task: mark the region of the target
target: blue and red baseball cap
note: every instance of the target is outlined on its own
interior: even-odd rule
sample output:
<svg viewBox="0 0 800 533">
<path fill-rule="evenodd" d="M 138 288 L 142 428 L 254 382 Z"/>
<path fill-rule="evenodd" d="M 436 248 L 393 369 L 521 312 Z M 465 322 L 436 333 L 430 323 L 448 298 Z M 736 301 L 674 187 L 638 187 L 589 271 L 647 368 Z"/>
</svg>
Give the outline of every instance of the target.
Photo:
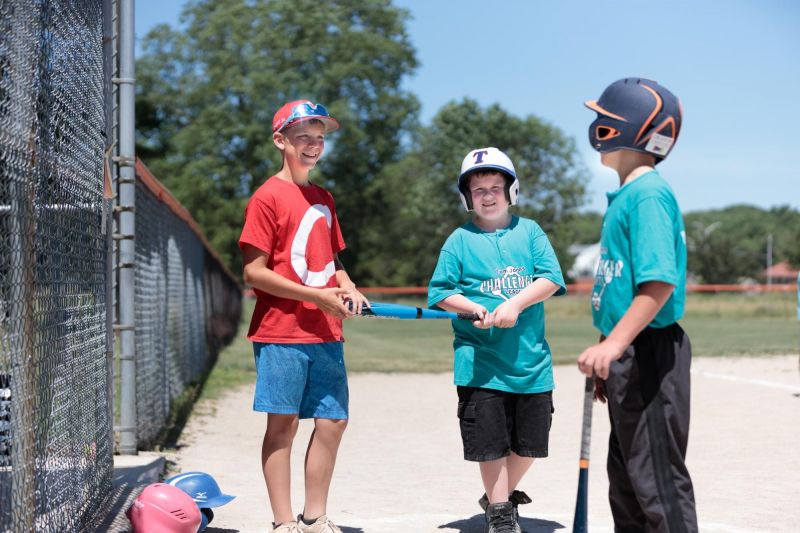
<svg viewBox="0 0 800 533">
<path fill-rule="evenodd" d="M 272 127 L 274 133 L 279 132 L 297 123 L 315 119 L 320 121 L 324 124 L 326 133 L 329 133 L 339 128 L 339 124 L 337 120 L 333 118 L 322 104 L 315 104 L 309 100 L 296 100 L 285 104 L 274 114 Z"/>
</svg>

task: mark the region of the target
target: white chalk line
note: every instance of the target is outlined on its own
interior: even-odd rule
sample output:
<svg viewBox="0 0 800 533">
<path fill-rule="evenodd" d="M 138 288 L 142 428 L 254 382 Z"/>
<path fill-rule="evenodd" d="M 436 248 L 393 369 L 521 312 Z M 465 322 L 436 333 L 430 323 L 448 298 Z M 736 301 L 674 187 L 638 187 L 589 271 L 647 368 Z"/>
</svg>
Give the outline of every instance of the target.
<svg viewBox="0 0 800 533">
<path fill-rule="evenodd" d="M 365 532 L 370 533 L 375 527 L 375 533 L 408 531 L 408 528 L 418 527 L 422 524 L 438 524 L 430 533 L 442 533 L 450 531 L 459 531 L 458 527 L 450 528 L 443 526 L 469 520 L 463 516 L 441 513 L 410 513 L 401 515 L 385 516 L 380 518 L 358 519 L 357 526 L 363 528 Z M 765 533 L 765 530 L 759 530 L 737 527 L 725 524 L 705 522 L 701 519 L 699 524 L 701 531 L 708 533 Z M 526 519 L 553 522 L 563 525 L 565 531 L 569 530 L 572 526 L 573 515 L 552 515 L 543 514 L 534 516 L 521 515 L 521 521 L 524 526 Z M 592 533 L 613 533 L 613 523 L 608 517 L 600 518 L 589 515 L 588 520 Z M 341 522 L 346 525 L 346 519 Z M 402 529 L 393 529 L 398 526 Z"/>
<path fill-rule="evenodd" d="M 768 381 L 764 380 L 747 378 L 736 376 L 692 369 L 690 373 L 703 377 L 744 383 L 789 391 L 795 393 L 800 393 L 800 387 L 786 384 Z"/>
<path fill-rule="evenodd" d="M 426 533 L 425 529 L 430 528 L 430 533 L 443 533 L 460 531 L 458 523 L 470 520 L 473 516 L 467 517 L 461 515 L 442 513 L 413 513 L 385 516 L 378 518 L 356 517 L 346 512 L 337 513 L 339 525 L 346 528 L 355 528 L 360 529 L 366 533 L 405 533 L 413 527 L 415 532 Z M 744 528 L 718 523 L 712 523 L 699 519 L 700 530 L 706 533 L 767 533 L 774 530 Z M 550 515 L 542 514 L 534 516 L 522 516 L 521 521 L 524 526 L 527 520 L 538 520 L 557 523 L 563 526 L 563 531 L 571 530 L 573 516 L 560 514 Z M 588 518 L 589 528 L 592 533 L 612 533 L 614 529 L 612 521 L 607 517 L 595 517 L 590 514 Z M 263 528 L 258 530 L 246 529 L 240 529 L 239 533 L 263 533 Z M 543 524 L 542 528 L 550 530 L 552 526 Z M 541 528 L 535 527 L 530 533 L 534 533 Z M 448 524 L 454 524 L 454 528 L 444 527 Z"/>
</svg>

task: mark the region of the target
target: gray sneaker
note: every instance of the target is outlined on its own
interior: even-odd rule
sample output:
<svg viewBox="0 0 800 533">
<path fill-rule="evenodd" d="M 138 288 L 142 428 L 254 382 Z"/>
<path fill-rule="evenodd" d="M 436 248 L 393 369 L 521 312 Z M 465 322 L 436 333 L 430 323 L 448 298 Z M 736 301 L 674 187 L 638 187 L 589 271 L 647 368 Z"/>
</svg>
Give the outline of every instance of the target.
<svg viewBox="0 0 800 533">
<path fill-rule="evenodd" d="M 517 520 L 519 516 L 518 509 L 519 505 L 531 503 L 532 499 L 523 491 L 515 490 L 509 495 L 509 501 L 513 504 L 514 515 Z M 482 510 L 485 512 L 489 504 L 488 496 L 484 493 L 478 502 Z"/>
<path fill-rule="evenodd" d="M 486 533 L 522 533 L 521 529 L 514 515 L 513 505 L 510 501 L 493 504 L 489 504 L 485 512 L 486 522 Z"/>
</svg>

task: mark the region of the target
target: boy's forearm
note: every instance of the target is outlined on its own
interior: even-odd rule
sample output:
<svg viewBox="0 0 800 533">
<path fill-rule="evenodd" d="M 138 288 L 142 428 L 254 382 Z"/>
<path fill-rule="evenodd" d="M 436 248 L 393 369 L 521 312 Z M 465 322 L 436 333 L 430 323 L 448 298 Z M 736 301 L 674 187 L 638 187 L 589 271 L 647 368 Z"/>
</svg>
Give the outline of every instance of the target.
<svg viewBox="0 0 800 533">
<path fill-rule="evenodd" d="M 262 291 L 275 296 L 294 300 L 303 301 L 315 302 L 318 290 L 314 288 L 305 286 L 292 281 L 267 268 L 262 268 L 246 272 L 245 280 L 249 285 Z"/>
<path fill-rule="evenodd" d="M 545 300 L 551 296 L 559 289 L 558 285 L 547 279 L 543 278 L 538 278 L 510 300 L 520 306 L 520 312 L 530 306 L 534 304 Z M 473 312 L 477 304 L 460 294 L 448 296 L 436 304 L 446 311 L 455 312 Z"/>
<path fill-rule="evenodd" d="M 334 258 L 334 262 L 336 270 L 335 274 L 337 281 L 338 286 L 345 289 L 350 290 L 355 290 L 356 286 L 347 273 L 337 254 Z"/>
<path fill-rule="evenodd" d="M 631 344 L 636 337 L 653 319 L 667 301 L 675 287 L 667 283 L 654 281 L 642 284 L 633 300 L 632 304 L 605 340 L 624 349 Z"/>
<path fill-rule="evenodd" d="M 545 300 L 557 292 L 560 286 L 546 278 L 537 278 L 523 290 L 509 300 L 519 306 L 520 313 L 530 306 Z"/>
<path fill-rule="evenodd" d="M 476 304 L 461 294 L 456 294 L 447 297 L 435 304 L 446 311 L 459 313 L 470 313 L 474 312 L 477 306 Z"/>
</svg>

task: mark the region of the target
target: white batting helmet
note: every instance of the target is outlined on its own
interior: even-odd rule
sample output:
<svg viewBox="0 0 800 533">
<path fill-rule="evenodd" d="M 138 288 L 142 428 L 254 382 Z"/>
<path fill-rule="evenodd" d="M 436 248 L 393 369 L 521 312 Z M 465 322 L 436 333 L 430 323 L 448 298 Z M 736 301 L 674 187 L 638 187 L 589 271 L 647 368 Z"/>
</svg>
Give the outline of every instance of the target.
<svg viewBox="0 0 800 533">
<path fill-rule="evenodd" d="M 496 170 L 506 176 L 506 197 L 510 205 L 516 205 L 519 192 L 519 183 L 513 163 L 507 155 L 498 149 L 493 147 L 474 149 L 469 152 L 462 162 L 460 174 L 458 180 L 458 190 L 464 207 L 468 212 L 473 209 L 471 197 L 468 188 L 468 178 L 470 174 L 480 170 Z"/>
</svg>

